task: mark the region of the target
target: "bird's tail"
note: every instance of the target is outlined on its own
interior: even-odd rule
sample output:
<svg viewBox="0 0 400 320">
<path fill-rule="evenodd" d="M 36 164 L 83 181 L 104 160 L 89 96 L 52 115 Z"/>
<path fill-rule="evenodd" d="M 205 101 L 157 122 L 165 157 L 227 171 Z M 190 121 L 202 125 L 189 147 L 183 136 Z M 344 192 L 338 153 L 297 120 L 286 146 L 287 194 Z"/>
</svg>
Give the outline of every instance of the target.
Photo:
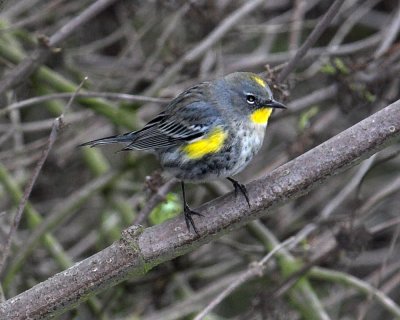
<svg viewBox="0 0 400 320">
<path fill-rule="evenodd" d="M 86 142 L 82 144 L 78 145 L 79 147 L 86 146 L 94 147 L 98 145 L 108 144 L 117 143 L 129 143 L 133 141 L 134 140 L 135 132 L 129 132 L 129 133 L 107 137 L 102 138 Z"/>
</svg>

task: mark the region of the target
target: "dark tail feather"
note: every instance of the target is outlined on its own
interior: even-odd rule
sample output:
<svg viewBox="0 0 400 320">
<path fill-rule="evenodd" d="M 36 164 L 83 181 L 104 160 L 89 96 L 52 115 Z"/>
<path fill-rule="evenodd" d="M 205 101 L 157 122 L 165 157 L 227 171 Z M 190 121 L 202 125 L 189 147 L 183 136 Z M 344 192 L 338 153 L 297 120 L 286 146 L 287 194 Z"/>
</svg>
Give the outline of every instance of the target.
<svg viewBox="0 0 400 320">
<path fill-rule="evenodd" d="M 134 135 L 133 132 L 132 132 L 125 134 L 121 135 L 117 135 L 98 139 L 86 142 L 82 144 L 78 145 L 78 147 L 87 146 L 94 147 L 98 145 L 108 144 L 117 143 L 125 143 L 130 142 L 134 139 Z"/>
</svg>

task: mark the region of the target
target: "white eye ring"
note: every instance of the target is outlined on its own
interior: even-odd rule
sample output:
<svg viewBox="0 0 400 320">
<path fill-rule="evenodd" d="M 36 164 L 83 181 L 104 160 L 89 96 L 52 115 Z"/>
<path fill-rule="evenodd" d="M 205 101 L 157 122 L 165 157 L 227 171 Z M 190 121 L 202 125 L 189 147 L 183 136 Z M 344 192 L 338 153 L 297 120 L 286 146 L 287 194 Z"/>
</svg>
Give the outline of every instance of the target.
<svg viewBox="0 0 400 320">
<path fill-rule="evenodd" d="M 246 97 L 247 102 L 252 105 L 254 104 L 256 99 L 254 95 L 248 94 Z"/>
</svg>

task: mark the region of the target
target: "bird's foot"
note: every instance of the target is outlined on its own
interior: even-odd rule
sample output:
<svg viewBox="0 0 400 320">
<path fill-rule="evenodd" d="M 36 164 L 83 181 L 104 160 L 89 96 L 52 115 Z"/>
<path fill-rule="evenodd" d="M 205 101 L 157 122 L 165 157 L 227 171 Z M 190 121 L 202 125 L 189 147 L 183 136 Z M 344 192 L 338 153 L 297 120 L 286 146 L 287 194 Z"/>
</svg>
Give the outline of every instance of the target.
<svg viewBox="0 0 400 320">
<path fill-rule="evenodd" d="M 236 198 L 238 195 L 239 191 L 242 193 L 245 198 L 247 203 L 250 209 L 250 206 L 251 208 L 248 193 L 248 192 L 245 185 L 232 178 L 227 178 L 233 185 L 234 186 L 235 196 Z"/>
<path fill-rule="evenodd" d="M 184 206 L 184 215 L 187 228 L 190 233 L 190 226 L 191 226 L 196 234 L 199 235 L 198 231 L 196 227 L 192 216 L 194 215 L 203 217 L 203 215 L 197 212 L 192 210 L 186 203 Z"/>
</svg>

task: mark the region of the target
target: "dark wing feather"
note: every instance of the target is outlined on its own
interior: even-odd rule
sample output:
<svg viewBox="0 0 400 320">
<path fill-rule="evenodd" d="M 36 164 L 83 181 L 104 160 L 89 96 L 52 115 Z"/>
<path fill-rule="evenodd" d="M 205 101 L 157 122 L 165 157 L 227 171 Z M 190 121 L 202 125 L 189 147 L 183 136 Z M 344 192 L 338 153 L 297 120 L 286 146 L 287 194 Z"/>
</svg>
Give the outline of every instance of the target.
<svg viewBox="0 0 400 320">
<path fill-rule="evenodd" d="M 171 147 L 200 137 L 207 133 L 212 124 L 218 119 L 216 111 L 204 98 L 208 97 L 209 83 L 204 82 L 185 91 L 178 96 L 166 107 L 165 111 L 146 124 L 144 128 L 138 131 L 134 134 L 130 144 L 123 150 L 129 150 L 133 149 L 140 150 L 151 150 Z"/>
<path fill-rule="evenodd" d="M 168 136 L 176 139 L 187 140 L 191 140 L 197 138 L 205 133 L 208 129 L 209 125 L 203 125 L 189 124 L 181 122 L 177 122 L 174 120 L 170 121 L 166 121 L 158 126 L 159 132 Z"/>
<path fill-rule="evenodd" d="M 93 146 L 99 144 L 125 142 L 129 143 L 123 150 L 153 150 L 165 148 L 182 144 L 205 135 L 213 125 L 221 119 L 218 115 L 216 109 L 208 102 L 203 98 L 208 97 L 209 83 L 205 82 L 183 92 L 178 96 L 166 107 L 165 111 L 161 113 L 149 122 L 140 130 L 122 135 L 113 137 L 106 139 L 100 139 L 87 143 Z"/>
<path fill-rule="evenodd" d="M 184 141 L 189 141 L 204 135 L 206 127 L 194 126 L 189 126 L 173 121 L 168 121 L 161 123 L 155 123 L 151 126 L 148 126 L 139 131 L 132 141 L 124 150 L 132 150 L 130 149 L 140 150 L 157 149 L 170 147 L 181 143 Z"/>
</svg>

